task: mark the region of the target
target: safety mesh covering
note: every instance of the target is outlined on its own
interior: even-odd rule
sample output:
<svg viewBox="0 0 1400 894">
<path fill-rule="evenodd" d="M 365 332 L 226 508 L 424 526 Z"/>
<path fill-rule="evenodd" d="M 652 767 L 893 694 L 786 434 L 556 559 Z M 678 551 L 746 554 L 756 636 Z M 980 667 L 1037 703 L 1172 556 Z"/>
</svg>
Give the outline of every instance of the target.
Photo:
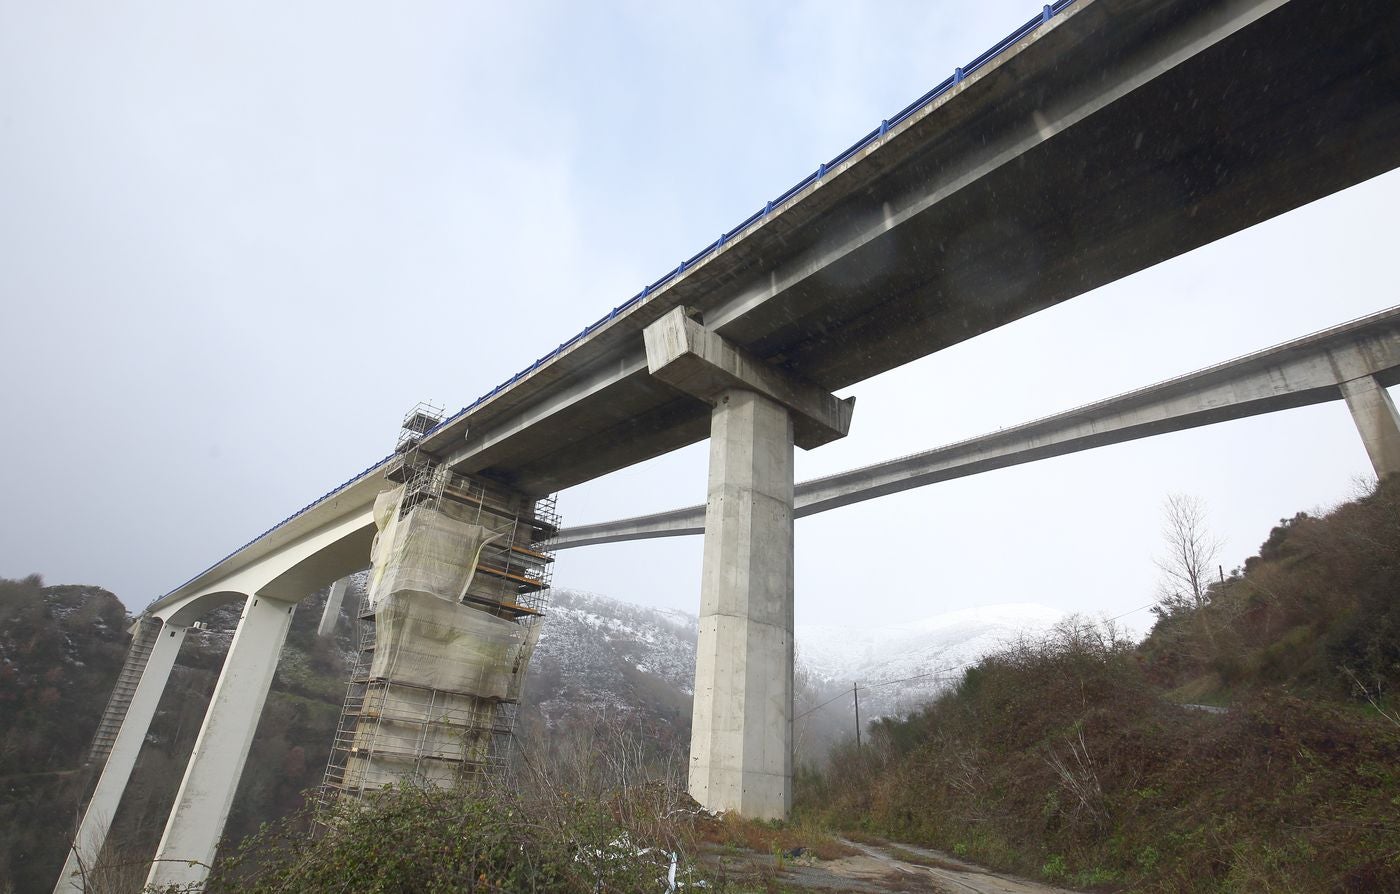
<svg viewBox="0 0 1400 894">
<path fill-rule="evenodd" d="M 375 503 L 374 518 L 378 529 L 371 554 L 372 566 L 368 595 L 370 607 L 377 612 L 381 602 L 392 594 L 403 592 L 423 593 L 451 603 L 458 603 L 472 581 L 482 548 L 487 544 L 504 536 L 508 532 L 494 532 L 461 516 L 463 511 L 449 504 L 416 507 L 405 513 L 399 512 L 405 489 L 400 487 L 380 494 Z"/>
<path fill-rule="evenodd" d="M 526 626 L 419 591 L 391 592 L 381 600 L 375 612 L 378 643 L 371 669 L 371 678 L 488 698 L 505 699 L 518 696 L 521 676 L 538 635 L 538 626 Z"/>
<path fill-rule="evenodd" d="M 377 531 L 371 551 L 372 568 L 363 593 L 360 612 L 360 649 L 350 680 L 322 790 L 323 804 L 406 779 L 447 786 L 466 776 L 499 769 L 509 761 L 516 711 L 528 663 L 538 638 L 541 596 L 548 589 L 550 556 L 538 544 L 558 529 L 553 498 L 532 499 L 496 482 L 456 474 L 410 451 L 388 480 L 402 483 L 378 495 L 372 512 Z"/>
</svg>

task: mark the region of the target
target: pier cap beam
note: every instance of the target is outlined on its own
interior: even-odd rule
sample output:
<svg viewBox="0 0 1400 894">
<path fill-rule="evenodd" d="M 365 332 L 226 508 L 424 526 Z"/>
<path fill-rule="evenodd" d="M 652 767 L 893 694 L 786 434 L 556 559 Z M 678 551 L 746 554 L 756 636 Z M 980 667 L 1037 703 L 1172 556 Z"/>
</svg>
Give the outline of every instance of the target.
<svg viewBox="0 0 1400 894">
<path fill-rule="evenodd" d="M 811 449 L 846 436 L 850 426 L 855 398 L 840 399 L 819 387 L 768 363 L 702 326 L 685 308 L 677 307 L 645 328 L 643 332 L 649 373 L 655 378 L 711 404 L 725 391 L 735 389 L 753 391 L 785 407 L 792 415 L 794 444 L 804 449 Z"/>
</svg>

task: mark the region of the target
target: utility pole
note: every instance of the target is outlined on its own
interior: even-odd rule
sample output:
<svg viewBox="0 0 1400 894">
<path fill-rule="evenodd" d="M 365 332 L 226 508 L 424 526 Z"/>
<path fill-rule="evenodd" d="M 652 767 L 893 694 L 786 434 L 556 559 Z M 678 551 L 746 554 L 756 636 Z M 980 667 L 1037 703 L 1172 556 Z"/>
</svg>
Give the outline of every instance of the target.
<svg viewBox="0 0 1400 894">
<path fill-rule="evenodd" d="M 855 710 L 855 729 L 858 750 L 861 748 L 861 729 L 859 711 L 859 700 L 857 684 L 853 682 L 852 688 Z"/>
</svg>

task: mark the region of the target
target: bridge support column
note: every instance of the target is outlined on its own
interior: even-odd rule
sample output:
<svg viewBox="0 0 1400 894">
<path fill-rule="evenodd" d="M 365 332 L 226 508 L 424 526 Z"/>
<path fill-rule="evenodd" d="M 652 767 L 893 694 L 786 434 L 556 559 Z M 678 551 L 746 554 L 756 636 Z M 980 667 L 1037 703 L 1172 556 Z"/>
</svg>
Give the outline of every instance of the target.
<svg viewBox="0 0 1400 894">
<path fill-rule="evenodd" d="M 350 579 L 346 577 L 335 582 L 331 587 L 317 630 L 317 635 L 323 637 L 328 636 L 333 633 L 339 618 L 344 596 Z"/>
<path fill-rule="evenodd" d="M 95 789 L 87 806 L 55 889 L 55 894 L 81 894 L 86 889 L 85 875 L 96 863 L 115 815 L 186 633 L 186 627 L 166 623 L 159 631 L 151 645 L 151 651 L 103 767 Z M 160 623 L 152 619 L 144 623 Z"/>
<path fill-rule="evenodd" d="M 178 886 L 183 888 L 203 882 L 209 872 L 290 624 L 295 604 L 252 595 L 247 600 L 155 857 L 147 882 L 155 887 Z"/>
<path fill-rule="evenodd" d="M 690 793 L 710 810 L 734 810 L 749 818 L 785 819 L 791 807 L 792 752 L 794 575 L 793 570 L 793 425 L 786 407 L 753 392 L 730 389 L 718 397 L 713 411 L 689 780 Z"/>
<path fill-rule="evenodd" d="M 1341 390 L 1377 475 L 1381 479 L 1400 470 L 1400 417 L 1389 393 L 1373 376 L 1368 375 L 1342 383 Z"/>
<path fill-rule="evenodd" d="M 712 405 L 710 460 L 689 780 L 690 793 L 707 809 L 766 819 L 785 819 L 791 807 L 794 577 L 793 568 L 793 446 L 810 449 L 846 435 L 855 399 L 842 400 L 723 339 L 677 308 L 643 330 L 650 374 Z"/>
</svg>

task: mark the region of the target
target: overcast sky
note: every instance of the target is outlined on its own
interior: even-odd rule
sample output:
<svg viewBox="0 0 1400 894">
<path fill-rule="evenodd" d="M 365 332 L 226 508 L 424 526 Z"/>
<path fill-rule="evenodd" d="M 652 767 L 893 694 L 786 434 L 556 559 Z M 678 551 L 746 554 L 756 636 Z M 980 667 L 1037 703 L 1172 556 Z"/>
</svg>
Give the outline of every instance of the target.
<svg viewBox="0 0 1400 894">
<path fill-rule="evenodd" d="M 0 575 L 103 585 L 137 609 L 387 453 L 404 410 L 420 399 L 458 409 L 662 274 L 1037 12 L 1031 2 L 414 3 L 0 3 L 0 487 Z M 1152 601 L 1163 497 L 1185 491 L 1207 501 L 1230 568 L 1252 552 L 1279 518 L 1342 500 L 1371 469 L 1343 404 L 1335 403 L 1141 441 L 945 483 L 797 522 L 797 622 L 886 626 L 956 608 L 1016 600 L 1115 616 Z M 1394 305 L 1394 221 L 1400 182 L 1395 172 L 850 389 L 860 399 L 849 438 L 798 457 L 798 480 L 912 452 L 1073 407 Z M 561 552 L 555 582 L 648 604 L 696 610 L 701 541 L 690 537 Z M 562 493 L 566 522 L 582 523 L 704 501 L 705 444 Z"/>
</svg>

